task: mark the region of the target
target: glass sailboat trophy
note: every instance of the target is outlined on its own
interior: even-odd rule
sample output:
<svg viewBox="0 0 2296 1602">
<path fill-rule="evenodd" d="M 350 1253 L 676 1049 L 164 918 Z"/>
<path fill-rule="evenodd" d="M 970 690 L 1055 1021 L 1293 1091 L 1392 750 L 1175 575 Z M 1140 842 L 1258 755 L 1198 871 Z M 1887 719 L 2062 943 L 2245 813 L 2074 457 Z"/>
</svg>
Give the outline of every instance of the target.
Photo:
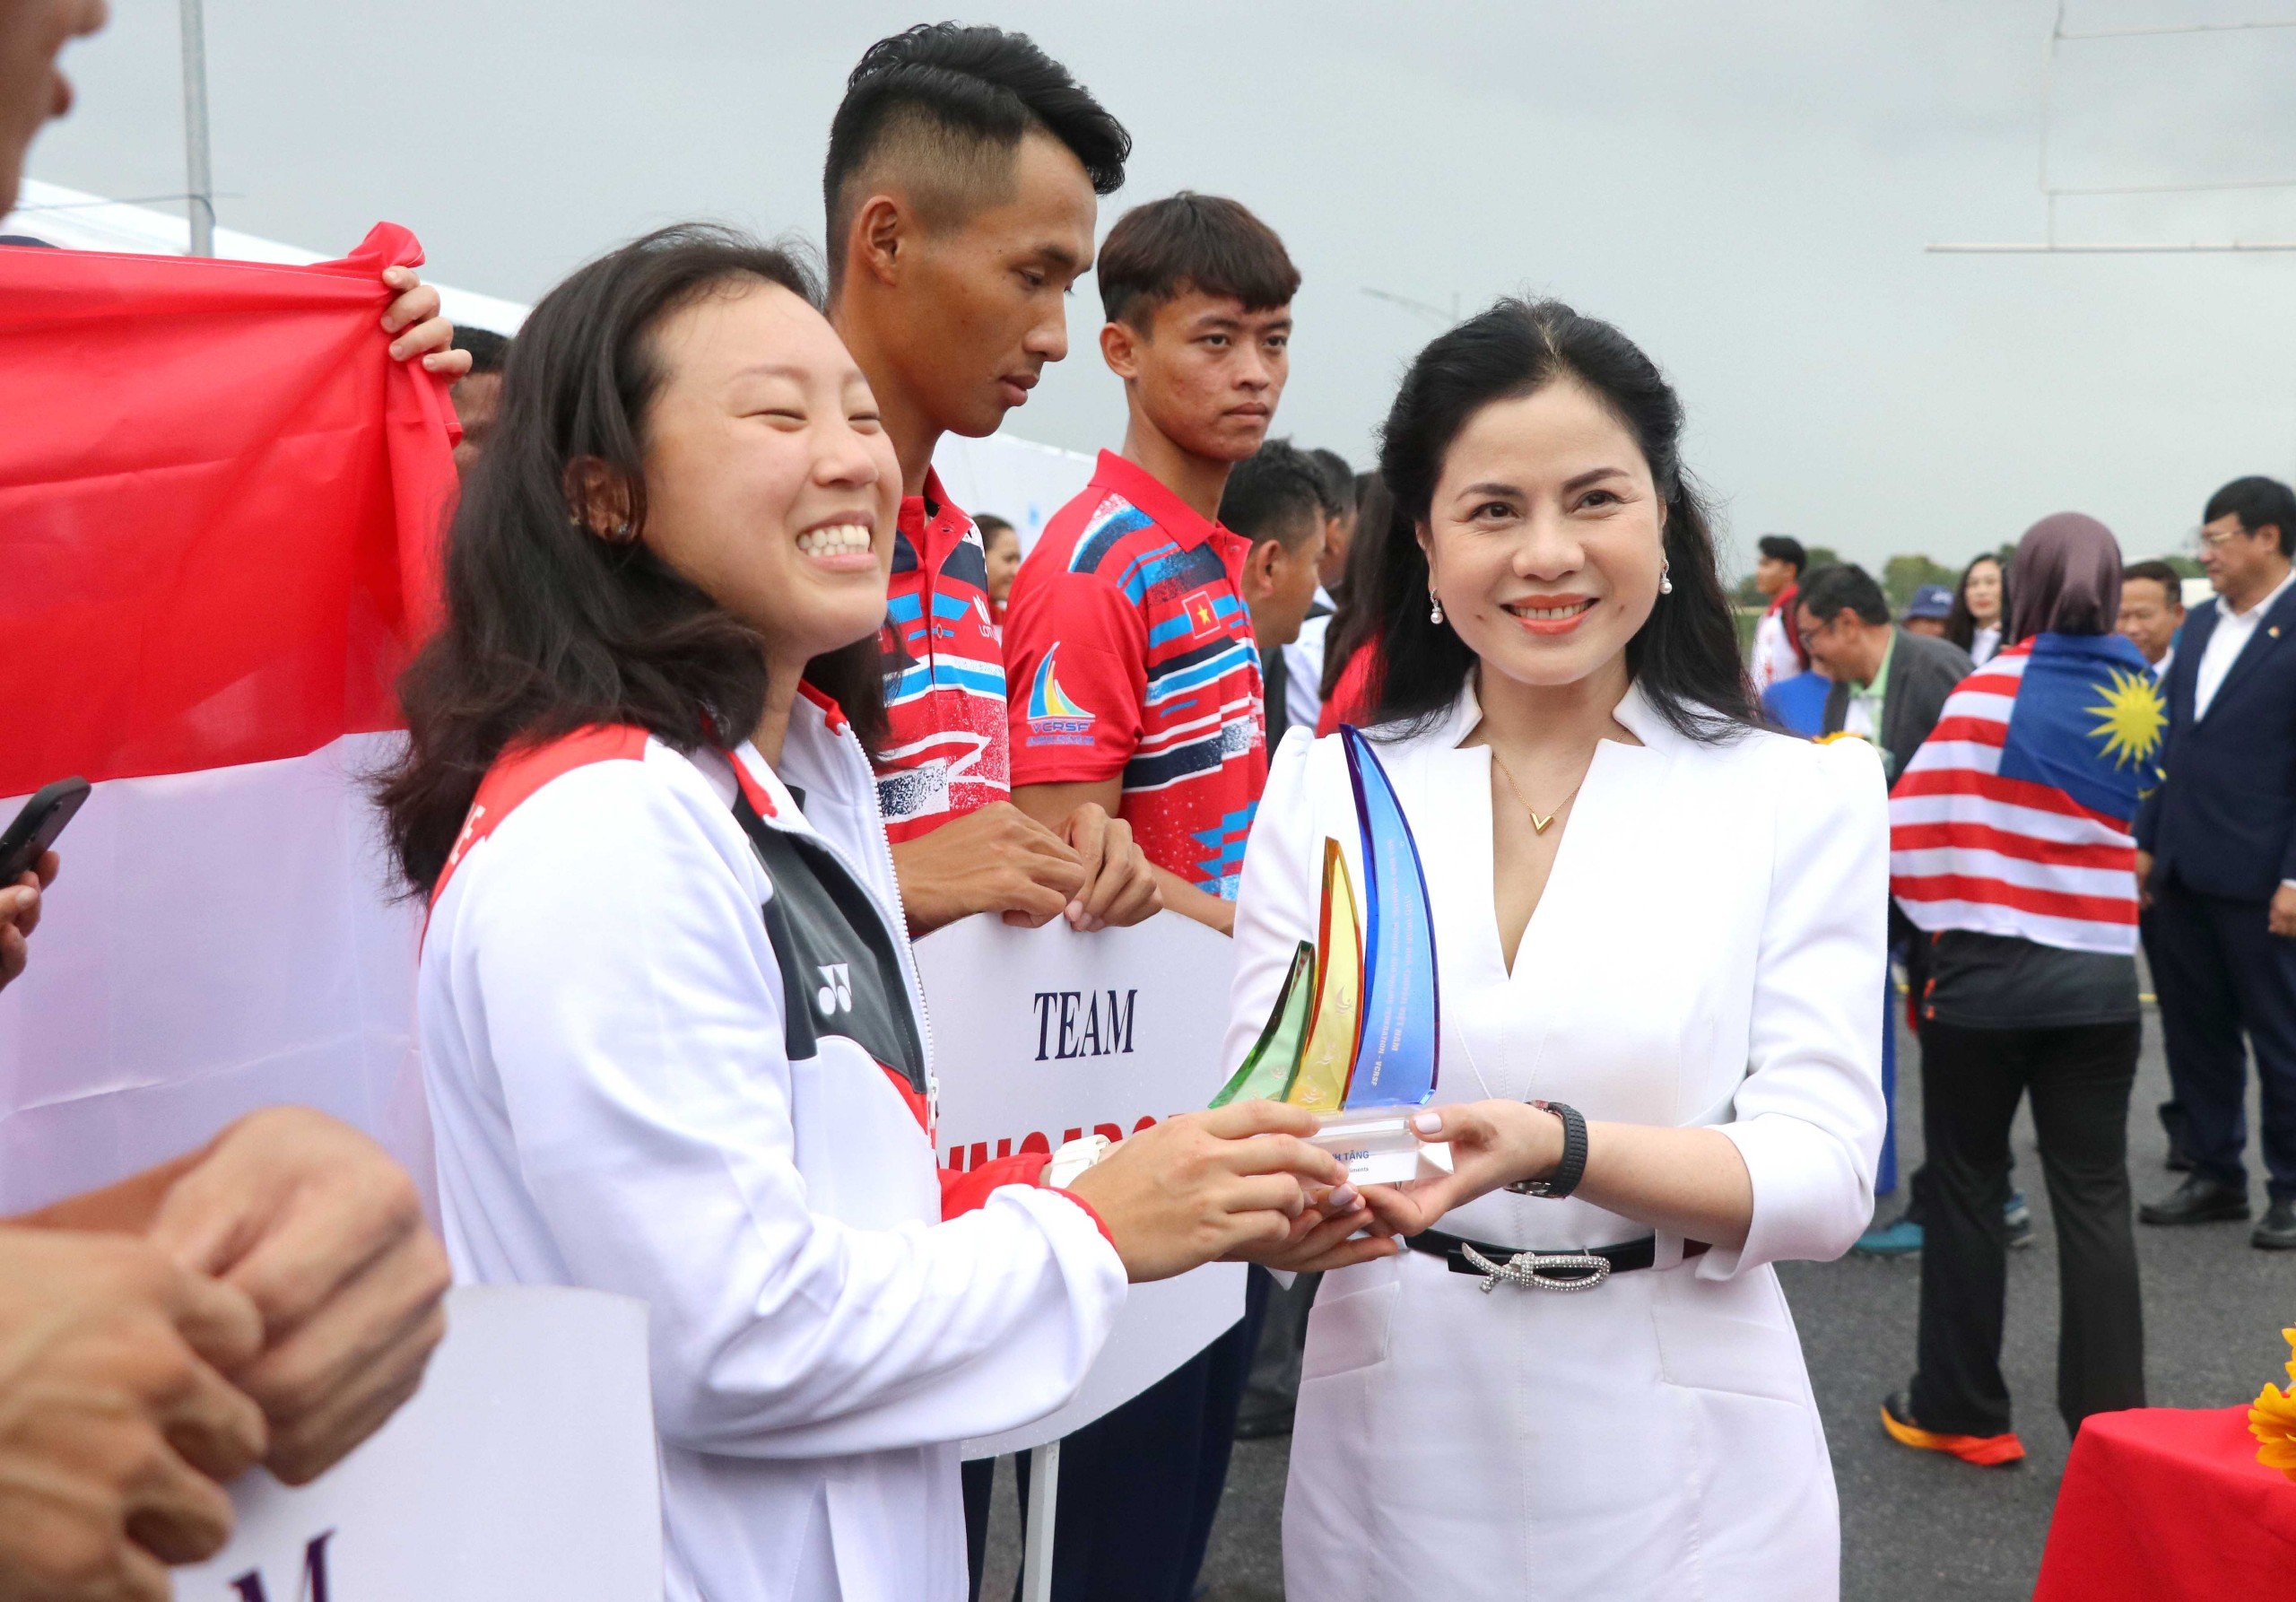
<svg viewBox="0 0 2296 1602">
<path fill-rule="evenodd" d="M 1448 1153 L 1419 1144 L 1407 1120 L 1433 1094 L 1439 1070 L 1439 1005 L 1431 910 L 1414 840 L 1384 770 L 1369 743 L 1351 726 L 1340 730 L 1355 802 L 1365 883 L 1361 904 L 1340 842 L 1326 839 L 1317 940 L 1300 943 L 1266 1026 L 1213 1106 L 1261 1097 L 1308 1108 L 1324 1122 L 1316 1142 L 1347 1162 L 1351 1181 L 1392 1184 L 1418 1175 L 1423 1155 L 1439 1165 Z"/>
</svg>

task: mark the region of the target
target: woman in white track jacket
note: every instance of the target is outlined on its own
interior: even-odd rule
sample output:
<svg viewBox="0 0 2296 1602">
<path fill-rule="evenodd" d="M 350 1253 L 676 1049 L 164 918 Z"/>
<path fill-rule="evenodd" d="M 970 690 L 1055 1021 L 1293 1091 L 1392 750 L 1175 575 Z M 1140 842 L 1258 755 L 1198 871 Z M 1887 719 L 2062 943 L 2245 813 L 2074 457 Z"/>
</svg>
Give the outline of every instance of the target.
<svg viewBox="0 0 2296 1602">
<path fill-rule="evenodd" d="M 952 1602 L 965 1592 L 957 1443 L 1021 1424 L 1063 1404 L 1099 1351 L 1127 1284 L 1232 1253 L 1312 1258 L 1364 1222 L 1359 1203 L 1307 1211 L 1304 1184 L 1335 1184 L 1337 1165 L 1297 1138 L 1312 1120 L 1265 1104 L 1160 1125 L 1050 1189 L 1039 1156 L 957 1177 L 935 1168 L 932 1049 L 865 751 L 900 475 L 865 385 L 786 257 L 710 230 L 656 234 L 583 269 L 538 306 L 515 347 L 500 423 L 459 509 L 447 564 L 447 622 L 406 681 L 410 750 L 383 795 L 407 880 L 431 897 L 418 1003 L 447 1241 L 465 1280 L 595 1285 L 648 1302 L 671 1598 Z M 1116 823 L 1101 866 L 1115 898 L 1152 894 Z"/>
</svg>

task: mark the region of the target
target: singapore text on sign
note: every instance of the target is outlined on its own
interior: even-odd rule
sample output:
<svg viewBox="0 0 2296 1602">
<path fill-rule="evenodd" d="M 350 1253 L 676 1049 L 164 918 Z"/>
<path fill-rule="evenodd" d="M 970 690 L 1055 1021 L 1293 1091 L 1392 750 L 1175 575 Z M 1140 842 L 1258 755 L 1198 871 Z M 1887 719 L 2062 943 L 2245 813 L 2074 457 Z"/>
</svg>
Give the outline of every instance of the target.
<svg viewBox="0 0 2296 1602">
<path fill-rule="evenodd" d="M 1201 1108 L 1218 1087 L 1234 957 L 1228 940 L 1169 912 L 1137 927 L 1077 936 L 1059 922 L 1035 931 L 1009 928 L 990 919 L 970 919 L 919 942 L 917 959 L 931 1013 L 940 1095 L 937 1144 L 943 1162 L 964 1170 L 1019 1152 L 1045 1152 L 1089 1132 L 1118 1139 L 1174 1114 Z M 1132 1287 L 1109 1342 L 1074 1402 L 1035 1425 L 967 1447 L 973 1456 L 1019 1450 L 1062 1437 L 1146 1389 L 1228 1328 L 1241 1313 L 1242 1268 L 1217 1263 L 1169 1281 Z"/>
</svg>

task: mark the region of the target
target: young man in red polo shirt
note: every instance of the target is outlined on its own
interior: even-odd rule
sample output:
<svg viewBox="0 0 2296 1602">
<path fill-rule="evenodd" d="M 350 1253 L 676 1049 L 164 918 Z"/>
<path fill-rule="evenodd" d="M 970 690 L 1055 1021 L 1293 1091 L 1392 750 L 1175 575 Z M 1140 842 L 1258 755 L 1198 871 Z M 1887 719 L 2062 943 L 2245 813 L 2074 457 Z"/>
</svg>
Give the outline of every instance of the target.
<svg viewBox="0 0 2296 1602">
<path fill-rule="evenodd" d="M 1235 201 L 1185 193 L 1128 212 L 1104 243 L 1098 276 L 1106 315 L 1101 353 L 1125 384 L 1130 418 L 1122 454 L 1102 453 L 1091 484 L 1049 521 L 1013 585 L 1005 630 L 1015 804 L 1041 822 L 1096 803 L 1126 821 L 1155 868 L 1165 906 L 1228 933 L 1247 834 L 1266 773 L 1261 677 L 1247 592 L 1249 542 L 1219 526 L 1216 515 L 1231 469 L 1260 448 L 1288 375 L 1289 304 L 1300 278 L 1275 234 Z"/>
<path fill-rule="evenodd" d="M 1276 235 L 1236 202 L 1186 193 L 1130 211 L 1109 233 L 1100 257 L 1103 358 L 1124 382 L 1130 417 L 1122 455 L 1102 453 L 1091 484 L 1049 521 L 1014 582 L 1005 621 L 1014 803 L 1048 823 L 1081 805 L 1101 805 L 1128 823 L 1154 867 L 1165 906 L 1230 933 L 1245 840 L 1267 771 L 1259 661 L 1251 623 L 1254 543 L 1219 526 L 1216 516 L 1232 468 L 1259 450 L 1288 376 L 1289 305 L 1300 279 Z M 1219 1503 L 1257 1321 L 1249 1317 L 1172 1374 L 1064 1442 L 1052 1578 L 1055 1602 L 1182 1602 L 1191 1595 Z M 1311 588 L 1316 553 L 1301 562 Z"/>
<path fill-rule="evenodd" d="M 1082 805 L 1039 823 L 1010 805 L 1004 667 L 978 533 L 931 471 L 933 450 L 944 433 L 987 436 L 1067 348 L 1063 298 L 1091 262 L 1098 196 L 1120 185 L 1130 137 L 1081 85 L 1023 35 L 946 23 L 917 27 L 873 45 L 856 67 L 831 127 L 824 174 L 831 320 L 868 380 L 905 478 L 882 643 L 890 735 L 877 758 L 881 797 L 909 924 L 918 934 L 980 911 L 1035 926 L 1064 914 L 1078 929 L 1138 921 L 1159 906 L 1146 861 L 1109 810 Z"/>
</svg>

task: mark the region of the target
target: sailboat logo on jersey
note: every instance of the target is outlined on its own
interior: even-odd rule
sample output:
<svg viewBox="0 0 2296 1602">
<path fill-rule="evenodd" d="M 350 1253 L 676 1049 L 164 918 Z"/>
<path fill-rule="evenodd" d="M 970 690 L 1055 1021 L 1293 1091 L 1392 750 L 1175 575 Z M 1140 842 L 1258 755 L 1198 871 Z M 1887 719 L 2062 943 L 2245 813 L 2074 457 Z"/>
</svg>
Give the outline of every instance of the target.
<svg viewBox="0 0 2296 1602">
<path fill-rule="evenodd" d="M 1075 701 L 1061 686 L 1056 675 L 1057 643 L 1044 657 L 1038 667 L 1030 691 L 1027 744 L 1031 746 L 1091 745 L 1094 714 Z"/>
</svg>

